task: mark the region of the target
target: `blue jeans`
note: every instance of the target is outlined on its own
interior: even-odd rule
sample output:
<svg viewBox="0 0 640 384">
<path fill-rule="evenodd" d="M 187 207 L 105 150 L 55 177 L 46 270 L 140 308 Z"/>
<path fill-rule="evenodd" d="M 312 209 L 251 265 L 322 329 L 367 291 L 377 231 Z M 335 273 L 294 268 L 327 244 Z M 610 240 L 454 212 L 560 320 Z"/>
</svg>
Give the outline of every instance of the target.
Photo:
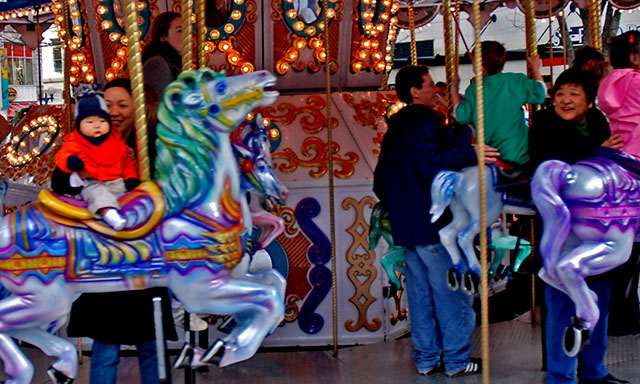
<svg viewBox="0 0 640 384">
<path fill-rule="evenodd" d="M 117 384 L 117 371 L 120 360 L 120 345 L 116 344 L 106 343 L 94 340 L 92 351 L 92 355 L 90 369 L 90 384 Z M 140 370 L 141 384 L 155 384 L 159 383 L 158 367 L 155 341 L 148 342 L 136 345 L 138 356 Z"/>
<path fill-rule="evenodd" d="M 589 344 L 575 357 L 570 357 L 565 354 L 562 347 L 565 328 L 571 324 L 571 317 L 575 315 L 575 304 L 566 294 L 548 285 L 545 289 L 545 302 L 547 307 L 546 326 L 547 374 L 547 384 L 571 384 L 576 383 L 576 365 L 579 379 L 598 380 L 608 375 L 608 371 L 604 365 L 604 359 L 607 346 L 607 327 L 609 310 L 608 309 L 610 293 L 609 288 L 609 281 L 605 279 L 594 279 L 588 281 L 588 286 L 598 295 L 598 307 L 600 311 L 600 316 L 595 328 L 591 335 Z"/>
<path fill-rule="evenodd" d="M 454 267 L 445 248 L 440 243 L 426 246 L 419 246 L 414 249 L 405 248 L 406 262 L 406 283 L 411 320 L 412 338 L 414 349 L 414 357 L 418 371 L 424 371 L 432 369 L 439 363 L 441 358 L 447 373 L 455 373 L 464 369 L 469 361 L 471 348 L 470 339 L 475 326 L 475 313 L 472 306 L 473 298 L 465 294 L 460 290 L 453 292 L 447 286 L 446 277 L 448 270 Z"/>
</svg>

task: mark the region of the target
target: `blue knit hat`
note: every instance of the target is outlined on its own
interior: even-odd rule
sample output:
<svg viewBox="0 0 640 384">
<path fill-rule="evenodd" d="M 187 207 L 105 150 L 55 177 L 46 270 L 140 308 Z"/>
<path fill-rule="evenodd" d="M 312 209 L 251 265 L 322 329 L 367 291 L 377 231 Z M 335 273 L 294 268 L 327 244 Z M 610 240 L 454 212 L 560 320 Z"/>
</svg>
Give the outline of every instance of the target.
<svg viewBox="0 0 640 384">
<path fill-rule="evenodd" d="M 75 120 L 76 128 L 78 128 L 82 120 L 91 116 L 97 116 L 106 119 L 111 124 L 110 116 L 108 110 L 105 100 L 100 96 L 96 94 L 88 94 L 79 98 L 79 99 L 75 107 Z"/>
</svg>

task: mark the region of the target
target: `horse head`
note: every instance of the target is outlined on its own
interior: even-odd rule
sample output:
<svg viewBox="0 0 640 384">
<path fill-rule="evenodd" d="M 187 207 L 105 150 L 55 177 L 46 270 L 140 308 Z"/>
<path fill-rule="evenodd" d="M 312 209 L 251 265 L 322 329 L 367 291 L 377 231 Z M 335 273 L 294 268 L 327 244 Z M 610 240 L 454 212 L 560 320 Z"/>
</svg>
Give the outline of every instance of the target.
<svg viewBox="0 0 640 384">
<path fill-rule="evenodd" d="M 197 71 L 186 71 L 181 74 L 176 81 L 169 86 L 163 98 L 164 104 L 187 117 L 203 121 L 209 126 L 220 132 L 230 133 L 246 118 L 247 114 L 257 107 L 269 105 L 275 101 L 279 94 L 272 88 L 276 81 L 275 77 L 266 71 L 260 71 L 238 76 L 228 77 L 224 74 L 215 72 L 209 69 L 201 69 Z"/>
<path fill-rule="evenodd" d="M 277 98 L 278 92 L 270 89 L 275 83 L 274 76 L 265 71 L 230 77 L 206 68 L 195 71 L 185 71 L 166 89 L 158 111 L 158 155 L 156 159 L 156 180 L 165 194 L 169 203 L 169 214 L 178 212 L 183 207 L 204 197 L 214 185 L 215 173 L 219 171 L 214 164 L 221 165 L 230 161 L 221 150 L 229 141 L 221 136 L 230 133 L 245 119 L 248 113 L 258 107 L 270 104 Z"/>
<path fill-rule="evenodd" d="M 268 130 L 264 126 L 261 116 L 257 115 L 249 124 L 244 125 L 236 131 L 237 135 L 233 135 L 232 140 L 236 139 L 233 143 L 233 148 L 239 163 L 241 174 L 241 188 L 246 191 L 255 190 L 261 193 L 265 197 L 264 202 L 268 210 L 271 210 L 275 204 L 283 205 L 288 195 L 288 190 L 278 179 L 273 168 L 272 164 Z"/>
</svg>

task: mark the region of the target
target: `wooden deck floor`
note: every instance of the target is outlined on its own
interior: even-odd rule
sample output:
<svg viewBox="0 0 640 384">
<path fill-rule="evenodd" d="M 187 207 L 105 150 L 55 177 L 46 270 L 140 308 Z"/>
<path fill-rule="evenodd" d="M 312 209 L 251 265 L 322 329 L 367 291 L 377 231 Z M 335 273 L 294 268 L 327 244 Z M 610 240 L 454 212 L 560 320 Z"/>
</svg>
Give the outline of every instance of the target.
<svg viewBox="0 0 640 384">
<path fill-rule="evenodd" d="M 409 337 L 390 342 L 341 348 L 337 358 L 332 357 L 332 351 L 318 350 L 263 350 L 248 361 L 221 369 L 213 366 L 208 373 L 197 373 L 196 382 L 201 383 L 303 384 L 352 383 L 380 384 L 393 383 L 439 383 L 474 384 L 483 382 L 480 375 L 451 379 L 439 374 L 424 377 L 416 374 L 411 356 L 412 346 Z M 490 372 L 492 384 L 543 384 L 545 374 L 541 370 L 542 364 L 540 332 L 540 326 L 533 326 L 524 320 L 515 320 L 490 325 L 490 343 L 491 357 Z M 609 369 L 616 376 L 640 384 L 640 335 L 619 337 L 610 337 L 606 361 Z M 139 383 L 137 357 L 123 357 L 119 370 L 119 383 L 132 384 Z M 26 349 L 36 368 L 34 383 L 49 383 L 45 373 L 52 360 L 36 350 Z M 76 383 L 88 383 L 90 358 L 84 357 Z M 473 356 L 480 356 L 480 331 L 478 327 L 473 338 Z M 184 371 L 174 369 L 172 373 L 173 383 L 179 384 L 184 383 Z"/>
</svg>

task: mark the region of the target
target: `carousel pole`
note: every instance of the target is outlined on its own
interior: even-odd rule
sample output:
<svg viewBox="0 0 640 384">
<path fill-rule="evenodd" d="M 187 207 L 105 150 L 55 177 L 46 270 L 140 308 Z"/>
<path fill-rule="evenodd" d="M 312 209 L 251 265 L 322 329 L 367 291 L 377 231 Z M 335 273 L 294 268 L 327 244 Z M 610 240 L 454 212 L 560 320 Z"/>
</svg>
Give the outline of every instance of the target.
<svg viewBox="0 0 640 384">
<path fill-rule="evenodd" d="M 39 105 L 42 105 L 42 98 L 43 94 L 42 85 L 42 71 L 41 64 L 42 66 L 41 55 L 41 28 L 39 19 L 40 15 L 40 7 L 38 4 L 35 8 L 36 12 L 36 23 L 37 53 L 38 57 L 37 61 L 38 71 L 38 93 Z"/>
<path fill-rule="evenodd" d="M 141 181 L 148 181 L 151 179 L 150 174 L 150 163 L 148 153 L 148 144 L 146 114 L 146 109 L 143 83 L 144 85 L 142 66 L 139 30 L 137 21 L 138 15 L 136 8 L 137 4 L 137 0 L 125 0 L 124 11 L 128 50 L 128 64 L 134 108 L 135 126 L 138 161 L 138 165 Z"/>
<path fill-rule="evenodd" d="M 533 0 L 525 0 L 524 4 L 525 10 L 525 29 L 527 48 L 526 46 L 527 53 L 527 57 L 534 57 L 538 55 L 535 25 L 535 13 Z M 535 299 L 535 289 L 536 275 L 532 273 L 531 280 L 532 293 L 531 296 L 531 324 L 533 327 L 536 323 L 535 308 L 536 297 Z M 531 239 L 533 244 L 534 229 L 532 225 L 531 232 Z M 530 114 L 533 112 L 531 106 L 528 107 Z M 529 75 L 531 73 L 531 69 L 527 63 Z M 543 354 L 547 355 L 543 347 Z"/>
<path fill-rule="evenodd" d="M 454 57 L 455 73 L 457 74 L 459 71 L 459 44 L 460 32 L 458 27 L 459 23 L 460 7 L 460 0 L 455 0 L 455 7 L 453 16 L 456 27 L 454 34 Z"/>
<path fill-rule="evenodd" d="M 415 34 L 415 18 L 413 4 L 413 0 L 408 0 L 407 4 L 408 6 L 409 25 L 410 37 L 411 61 L 411 65 L 417 65 L 417 50 Z"/>
<path fill-rule="evenodd" d="M 197 41 L 198 63 L 198 68 L 203 68 L 207 66 L 207 55 L 205 51 L 206 29 L 205 21 L 206 11 L 206 4 L 205 0 L 196 0 L 197 22 Z"/>
<path fill-rule="evenodd" d="M 589 0 L 588 5 L 589 16 L 590 38 L 591 45 L 599 51 L 602 52 L 602 43 L 600 23 L 601 5 L 601 0 Z"/>
<path fill-rule="evenodd" d="M 535 27 L 535 13 L 533 0 L 524 0 L 525 12 L 525 24 L 526 42 L 527 46 L 526 47 L 528 57 L 534 57 L 538 55 L 537 46 L 536 34 Z"/>
<path fill-rule="evenodd" d="M 63 10 L 63 26 L 65 34 L 65 39 L 63 39 L 64 53 L 64 83 L 63 96 L 66 107 L 66 117 L 67 123 L 65 127 L 65 134 L 71 132 L 72 122 L 72 114 L 71 107 L 72 103 L 71 98 L 70 70 L 71 66 L 71 58 L 68 40 L 68 31 L 70 30 L 69 25 L 69 11 L 68 6 L 64 3 Z M 81 338 L 78 342 L 79 346 L 79 351 L 82 351 Z"/>
<path fill-rule="evenodd" d="M 327 133 L 328 147 L 328 162 L 329 196 L 330 230 L 331 254 L 332 284 L 333 333 L 333 356 L 338 357 L 338 319 L 337 296 L 337 268 L 335 246 L 335 204 L 334 187 L 333 136 L 331 124 L 331 72 L 330 47 L 329 30 L 328 1 L 324 0 L 322 4 L 324 31 L 323 41 L 325 50 L 325 78 Z"/>
<path fill-rule="evenodd" d="M 566 21 L 564 15 L 564 10 L 560 11 L 559 16 L 561 19 L 562 38 L 563 50 L 563 70 L 567 69 L 567 51 L 566 30 Z"/>
<path fill-rule="evenodd" d="M 480 242 L 481 280 L 480 284 L 481 292 L 481 325 L 482 347 L 482 380 L 483 384 L 489 384 L 490 374 L 489 337 L 488 314 L 489 310 L 488 301 L 488 280 L 487 247 L 486 217 L 486 194 L 485 171 L 484 148 L 485 139 L 484 136 L 484 116 L 483 83 L 482 51 L 480 41 L 481 36 L 480 31 L 481 22 L 480 15 L 480 0 L 474 0 L 473 5 L 473 12 L 475 37 L 474 60 L 476 100 L 477 100 L 476 110 L 477 118 L 476 133 L 478 164 L 480 215 Z"/>
<path fill-rule="evenodd" d="M 454 78 L 457 72 L 454 47 L 453 44 L 452 27 L 451 18 L 452 20 L 451 4 L 451 0 L 443 0 L 442 6 L 443 10 L 444 41 L 445 45 L 445 60 L 446 80 L 448 108 L 448 115 L 453 116 L 453 104 L 451 101 L 451 92 Z"/>
<path fill-rule="evenodd" d="M 549 41 L 550 63 L 550 78 L 552 84 L 553 82 L 553 63 L 554 59 L 553 52 L 552 29 L 553 18 L 552 17 L 552 0 L 548 0 L 548 11 L 549 33 Z"/>
<path fill-rule="evenodd" d="M 191 15 L 192 17 L 193 0 L 182 0 L 181 12 L 182 26 L 182 71 L 191 70 L 193 66 L 193 55 L 192 36 L 191 32 L 192 30 Z"/>
</svg>

